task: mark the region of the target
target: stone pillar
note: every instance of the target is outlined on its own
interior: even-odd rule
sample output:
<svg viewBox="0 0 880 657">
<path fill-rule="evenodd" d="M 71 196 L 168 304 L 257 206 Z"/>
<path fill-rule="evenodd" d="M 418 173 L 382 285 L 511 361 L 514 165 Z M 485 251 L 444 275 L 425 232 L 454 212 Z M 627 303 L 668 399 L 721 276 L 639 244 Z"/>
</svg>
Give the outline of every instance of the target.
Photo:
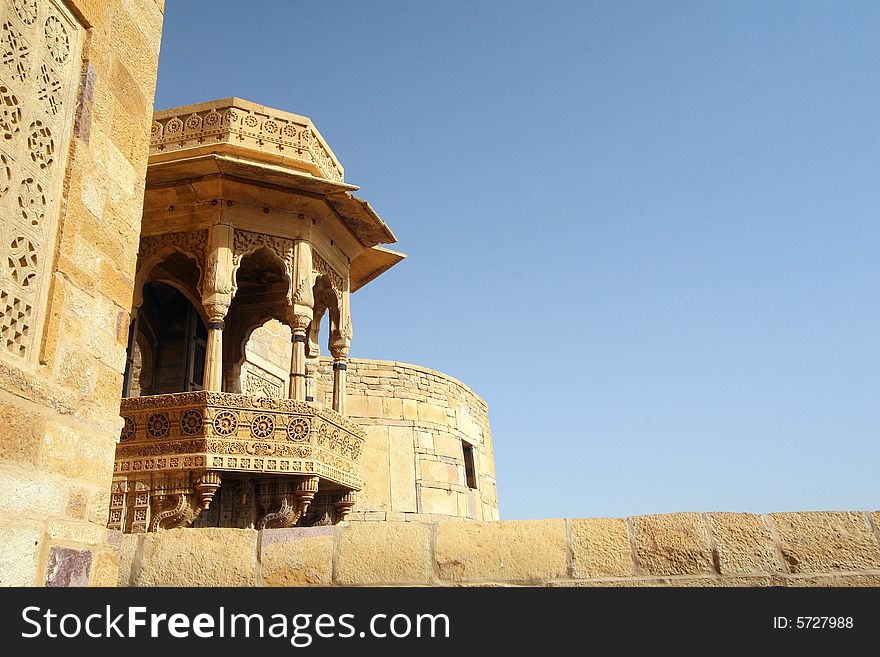
<svg viewBox="0 0 880 657">
<path fill-rule="evenodd" d="M 320 353 L 318 339 L 320 324 L 324 310 L 319 308 L 317 302 L 313 314 L 313 319 L 307 332 L 306 355 L 306 363 L 305 368 L 306 378 L 305 382 L 306 390 L 305 400 L 311 402 L 317 400 L 317 381 L 319 366 L 319 359 Z"/>
<path fill-rule="evenodd" d="M 335 333 L 331 336 L 330 345 L 330 350 L 333 357 L 333 410 L 341 414 L 345 414 L 346 386 L 346 378 L 347 362 L 349 351 L 350 340 L 345 336 L 339 333 Z"/>
<path fill-rule="evenodd" d="M 347 363 L 352 335 L 352 329 L 350 311 L 350 302 L 349 283 L 346 278 L 344 289 L 338 298 L 339 315 L 338 324 L 331 327 L 331 333 L 329 341 L 329 347 L 333 360 L 333 409 L 341 414 L 346 414 L 346 379 Z"/>
<path fill-rule="evenodd" d="M 204 382 L 204 390 L 223 391 L 223 333 L 225 317 L 232 299 L 233 248 L 234 230 L 232 226 L 221 224 L 210 227 L 205 256 L 205 265 L 200 284 L 203 306 L 208 316 L 208 333 Z"/>
<path fill-rule="evenodd" d="M 292 345 L 289 388 L 289 398 L 302 401 L 306 398 L 305 346 L 307 340 L 306 331 L 311 319 L 303 315 L 294 314 L 291 320 L 292 336 Z"/>
<path fill-rule="evenodd" d="M 292 290 L 294 290 L 290 299 L 289 322 L 292 332 L 292 345 L 289 388 L 288 393 L 289 398 L 304 401 L 306 397 L 305 373 L 306 355 L 307 331 L 312 321 L 314 312 L 314 297 L 312 289 L 312 259 L 311 244 L 304 240 L 297 240 L 294 245 L 294 261 Z"/>
<path fill-rule="evenodd" d="M 223 330 L 225 326 L 224 319 L 229 306 L 222 306 L 218 304 L 214 304 L 205 307 L 209 317 L 204 380 L 204 389 L 211 391 L 222 391 L 223 383 Z"/>
</svg>

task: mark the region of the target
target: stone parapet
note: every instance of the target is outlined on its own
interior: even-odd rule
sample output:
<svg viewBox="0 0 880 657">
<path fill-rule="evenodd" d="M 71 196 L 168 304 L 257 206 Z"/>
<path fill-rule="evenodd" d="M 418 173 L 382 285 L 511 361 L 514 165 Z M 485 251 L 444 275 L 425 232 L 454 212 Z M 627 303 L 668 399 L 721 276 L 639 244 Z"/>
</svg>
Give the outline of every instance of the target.
<svg viewBox="0 0 880 657">
<path fill-rule="evenodd" d="M 227 98 L 155 112 L 151 131 L 150 154 L 154 162 L 181 151 L 210 152 L 220 143 L 244 149 L 251 153 L 260 153 L 272 162 L 297 164 L 314 175 L 336 182 L 343 182 L 344 170 L 328 145 L 309 118 L 267 107 L 239 98 Z"/>
<path fill-rule="evenodd" d="M 265 530 L 179 529 L 139 535 L 119 535 L 119 586 L 200 586 L 208 582 L 215 586 L 401 586 L 848 586 L 880 586 L 880 537 L 876 524 L 877 512 L 805 512 L 762 515 L 739 513 L 686 513 L 614 519 L 609 518 L 478 522 L 442 521 L 433 523 L 389 521 L 381 525 L 348 522 L 337 526 Z M 186 559 L 187 567 L 176 567 L 176 559 Z"/>
</svg>

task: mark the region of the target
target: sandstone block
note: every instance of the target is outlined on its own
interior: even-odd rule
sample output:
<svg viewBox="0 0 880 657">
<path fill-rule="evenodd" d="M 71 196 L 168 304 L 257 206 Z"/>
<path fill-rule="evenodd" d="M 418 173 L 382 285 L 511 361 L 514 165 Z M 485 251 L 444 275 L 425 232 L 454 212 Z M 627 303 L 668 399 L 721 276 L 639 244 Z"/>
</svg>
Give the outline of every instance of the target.
<svg viewBox="0 0 880 657">
<path fill-rule="evenodd" d="M 437 404 L 418 402 L 418 420 L 424 422 L 431 422 L 443 425 L 449 424 L 447 417 L 447 408 L 444 406 L 435 405 Z"/>
<path fill-rule="evenodd" d="M 332 562 L 334 538 L 334 527 L 310 527 L 300 528 L 265 530 L 262 535 L 261 560 L 263 584 L 270 586 L 329 585 L 332 581 Z"/>
<path fill-rule="evenodd" d="M 81 587 L 88 586 L 90 581 L 93 559 L 93 554 L 91 550 L 77 549 L 52 545 L 49 549 L 44 585 L 48 587 Z"/>
<path fill-rule="evenodd" d="M 814 575 L 792 576 L 787 577 L 785 581 L 787 586 L 796 587 L 809 587 L 813 588 L 826 587 L 870 587 L 875 588 L 880 587 L 880 575 L 872 574 L 856 574 L 836 574 Z"/>
<path fill-rule="evenodd" d="M 492 581 L 534 583 L 565 577 L 567 568 L 565 520 L 548 520 L 485 522 L 440 522 L 436 524 L 435 553 L 438 576 L 441 581 L 454 582 Z"/>
<path fill-rule="evenodd" d="M 39 554 L 38 544 L 42 537 L 42 531 L 37 523 L 29 523 L 3 518 L 2 540 L 0 540 L 0 586 L 6 587 L 17 586 L 32 586 L 36 585 L 37 562 Z"/>
<path fill-rule="evenodd" d="M 108 550 L 102 550 L 95 553 L 92 573 L 91 586 L 104 587 L 111 587 L 117 585 L 118 577 L 118 558 L 115 552 Z"/>
<path fill-rule="evenodd" d="M 595 518 L 593 519 L 574 519 L 569 521 L 572 559 L 572 576 L 578 579 L 611 576 L 629 576 L 634 574 L 631 550 L 627 527 L 624 519 L 616 518 Z"/>
<path fill-rule="evenodd" d="M 423 449 L 434 451 L 434 436 L 431 432 L 425 431 L 417 431 L 416 434 L 418 442 L 418 446 Z"/>
<path fill-rule="evenodd" d="M 388 428 L 383 426 L 364 426 L 367 436 L 359 462 L 363 473 L 369 473 L 364 479 L 364 487 L 358 495 L 358 499 L 355 510 L 369 509 L 374 510 L 390 509 L 391 503 L 391 490 L 389 464 L 389 449 Z"/>
<path fill-rule="evenodd" d="M 422 485 L 419 487 L 420 493 L 420 512 L 427 513 L 447 515 L 457 515 L 459 510 L 458 493 L 448 488 L 441 488 Z"/>
<path fill-rule="evenodd" d="M 33 470 L 17 470 L 5 468 L 0 475 L 0 513 L 19 517 L 30 516 L 41 519 L 60 515 L 66 506 L 65 491 L 61 485 L 41 472 Z"/>
<path fill-rule="evenodd" d="M 457 459 L 463 459 L 463 453 L 461 440 L 449 434 L 442 432 L 435 436 L 434 441 L 435 452 L 439 456 L 445 456 Z"/>
<path fill-rule="evenodd" d="M 91 523 L 65 520 L 54 521 L 49 523 L 47 533 L 49 538 L 55 541 L 62 542 L 73 542 L 85 544 L 100 544 L 104 542 L 107 530 L 104 526 Z"/>
<path fill-rule="evenodd" d="M 631 521 L 634 529 L 634 544 L 637 566 L 646 573 L 653 575 L 682 575 L 713 574 L 715 570 L 708 536 L 704 528 L 700 515 L 696 513 L 679 513 L 675 514 L 633 517 Z"/>
<path fill-rule="evenodd" d="M 782 554 L 790 573 L 804 573 L 880 569 L 880 547 L 864 513 L 853 512 L 807 512 L 803 513 L 774 513 L 769 516 L 780 537 Z"/>
<path fill-rule="evenodd" d="M 460 408 L 457 415 L 456 421 L 458 429 L 471 439 L 471 442 L 478 444 L 482 442 L 482 429 L 478 423 L 476 422 L 466 413 L 466 409 Z"/>
<path fill-rule="evenodd" d="M 413 399 L 402 399 L 402 414 L 404 419 L 410 420 L 414 420 L 418 419 L 418 402 Z"/>
<path fill-rule="evenodd" d="M 443 462 L 439 462 L 429 458 L 420 457 L 420 475 L 423 482 L 437 482 L 453 484 L 460 484 L 459 471 L 457 465 Z"/>
<path fill-rule="evenodd" d="M 138 559 L 138 548 L 142 539 L 147 535 L 144 534 L 119 534 L 119 541 L 115 545 L 115 549 L 117 556 L 117 586 L 126 587 L 133 585 L 136 578 L 136 572 L 140 567 L 140 563 Z"/>
<path fill-rule="evenodd" d="M 432 579 L 431 552 L 431 527 L 421 523 L 363 523 L 353 524 L 341 530 L 337 550 L 336 583 L 348 585 L 361 584 L 428 584 Z"/>
<path fill-rule="evenodd" d="M 137 586 L 253 586 L 255 579 L 257 532 L 252 530 L 203 528 L 198 531 L 185 528 L 145 534 L 142 565 L 133 584 Z"/>
<path fill-rule="evenodd" d="M 772 573 L 785 572 L 779 557 L 778 548 L 761 516 L 743 513 L 711 513 L 706 516 L 714 539 L 718 557 L 718 567 L 722 575 L 758 573 Z"/>
<path fill-rule="evenodd" d="M 97 219 L 101 219 L 104 211 L 104 205 L 106 197 L 105 187 L 97 176 L 88 176 L 83 179 L 82 183 L 81 200 L 83 204 Z"/>
<path fill-rule="evenodd" d="M 385 397 L 382 401 L 383 407 L 383 417 L 390 419 L 404 419 L 403 410 L 403 405 L 402 400 L 389 397 Z"/>
<path fill-rule="evenodd" d="M 17 404 L 12 404 L 0 398 L 0 423 L 4 427 L 3 436 L 0 440 L 0 460 L 26 462 L 36 465 L 39 461 L 43 422 L 41 417 Z"/>
<path fill-rule="evenodd" d="M 47 470 L 62 474 L 76 479 L 82 482 L 106 486 L 112 473 L 114 453 L 114 443 L 105 436 L 97 436 L 81 429 L 49 421 L 46 426 L 42 442 L 42 460 Z"/>
<path fill-rule="evenodd" d="M 68 492 L 68 497 L 65 512 L 66 516 L 72 519 L 81 520 L 86 520 L 88 517 L 88 504 L 91 493 L 85 489 L 77 488 L 71 488 Z"/>
<path fill-rule="evenodd" d="M 368 398 L 364 395 L 352 395 L 347 397 L 346 402 L 346 410 L 349 415 L 355 417 L 368 417 Z"/>
<path fill-rule="evenodd" d="M 391 510 L 401 512 L 416 511 L 414 433 L 412 427 L 402 427 L 392 426 L 388 428 L 389 436 L 390 468 Z"/>
</svg>

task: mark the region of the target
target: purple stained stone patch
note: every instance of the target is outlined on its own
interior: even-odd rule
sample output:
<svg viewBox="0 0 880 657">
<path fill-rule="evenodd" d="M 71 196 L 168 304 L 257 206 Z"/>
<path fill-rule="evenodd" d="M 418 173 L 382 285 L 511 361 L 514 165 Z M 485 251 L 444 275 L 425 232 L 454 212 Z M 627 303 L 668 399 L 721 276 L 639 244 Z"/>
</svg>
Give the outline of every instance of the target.
<svg viewBox="0 0 880 657">
<path fill-rule="evenodd" d="M 92 562 L 92 553 L 88 550 L 78 550 L 60 547 L 52 547 L 48 560 L 45 585 L 49 587 L 88 587 Z"/>
</svg>

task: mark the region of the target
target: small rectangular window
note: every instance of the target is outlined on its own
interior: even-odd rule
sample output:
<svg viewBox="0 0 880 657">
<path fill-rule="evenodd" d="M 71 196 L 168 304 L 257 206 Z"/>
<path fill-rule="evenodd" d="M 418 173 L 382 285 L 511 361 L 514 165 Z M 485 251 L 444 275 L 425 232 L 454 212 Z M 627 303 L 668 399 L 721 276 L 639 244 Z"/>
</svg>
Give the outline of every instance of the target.
<svg viewBox="0 0 880 657">
<path fill-rule="evenodd" d="M 472 445 L 462 442 L 467 486 L 472 489 L 477 489 L 477 481 L 475 464 L 474 449 Z"/>
</svg>

